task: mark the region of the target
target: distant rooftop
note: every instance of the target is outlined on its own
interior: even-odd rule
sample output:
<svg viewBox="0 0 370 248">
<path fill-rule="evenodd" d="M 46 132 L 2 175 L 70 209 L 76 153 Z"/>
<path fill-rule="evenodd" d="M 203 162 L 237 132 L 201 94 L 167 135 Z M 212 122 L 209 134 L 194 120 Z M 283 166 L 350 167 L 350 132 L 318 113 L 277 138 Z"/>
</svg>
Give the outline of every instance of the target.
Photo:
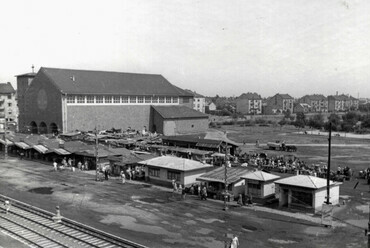
<svg viewBox="0 0 370 248">
<path fill-rule="evenodd" d="M 0 94 L 11 94 L 16 92 L 11 83 L 9 82 L 7 83 L 0 83 Z"/>
</svg>

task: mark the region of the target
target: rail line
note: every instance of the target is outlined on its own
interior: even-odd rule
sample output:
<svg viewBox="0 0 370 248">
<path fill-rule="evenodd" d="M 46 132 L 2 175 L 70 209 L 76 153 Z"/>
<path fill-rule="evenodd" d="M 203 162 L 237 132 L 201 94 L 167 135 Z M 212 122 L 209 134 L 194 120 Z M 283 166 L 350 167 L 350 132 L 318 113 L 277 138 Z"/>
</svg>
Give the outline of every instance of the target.
<svg viewBox="0 0 370 248">
<path fill-rule="evenodd" d="M 0 230 L 14 238 L 32 247 L 39 248 L 62 248 L 66 247 L 81 248 L 147 248 L 147 247 L 105 232 L 72 220 L 62 217 L 59 223 L 55 221 L 55 215 L 49 212 L 5 196 L 0 194 Z M 7 200 L 11 202 L 11 207 L 8 213 L 5 212 L 4 203 Z"/>
</svg>

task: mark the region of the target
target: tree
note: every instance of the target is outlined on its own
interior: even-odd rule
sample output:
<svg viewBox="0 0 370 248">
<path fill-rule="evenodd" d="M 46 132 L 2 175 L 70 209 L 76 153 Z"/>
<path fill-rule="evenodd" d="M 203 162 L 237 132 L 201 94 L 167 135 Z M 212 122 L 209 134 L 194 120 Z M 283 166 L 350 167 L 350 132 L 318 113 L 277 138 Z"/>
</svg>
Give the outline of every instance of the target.
<svg viewBox="0 0 370 248">
<path fill-rule="evenodd" d="M 298 127 L 304 128 L 306 124 L 306 118 L 304 113 L 302 112 L 298 112 L 296 115 L 296 120 L 294 124 L 297 128 Z"/>
<path fill-rule="evenodd" d="M 333 113 L 329 116 L 328 121 L 329 122 L 326 122 L 324 126 L 325 130 L 329 130 L 329 123 L 332 123 L 332 130 L 335 131 L 339 131 L 341 126 L 341 119 L 339 115 Z"/>
<path fill-rule="evenodd" d="M 361 126 L 364 128 L 370 128 L 370 116 L 365 116 L 362 122 Z"/>
<path fill-rule="evenodd" d="M 290 120 L 291 116 L 291 112 L 289 109 L 284 112 L 284 117 L 288 119 L 289 118 Z"/>
<path fill-rule="evenodd" d="M 307 125 L 313 128 L 320 129 L 324 126 L 324 118 L 322 114 L 317 114 L 315 115 L 310 118 L 309 119 L 307 124 L 309 124 Z"/>
</svg>

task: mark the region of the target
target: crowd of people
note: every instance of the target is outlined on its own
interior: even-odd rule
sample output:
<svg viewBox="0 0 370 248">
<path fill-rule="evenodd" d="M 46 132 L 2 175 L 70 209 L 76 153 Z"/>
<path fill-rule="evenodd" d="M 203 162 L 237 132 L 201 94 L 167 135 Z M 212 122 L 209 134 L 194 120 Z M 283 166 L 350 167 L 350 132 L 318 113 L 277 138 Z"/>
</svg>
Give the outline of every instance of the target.
<svg viewBox="0 0 370 248">
<path fill-rule="evenodd" d="M 296 157 L 291 155 L 287 156 L 281 155 L 268 157 L 265 153 L 257 153 L 253 154 L 243 154 L 241 157 L 244 165 L 251 165 L 257 167 L 262 170 L 271 171 L 282 173 L 299 174 L 315 176 L 323 178 L 327 178 L 327 165 L 322 163 L 320 164 L 308 164 L 304 161 Z M 342 167 L 338 165 L 337 171 L 333 170 L 330 171 L 330 180 L 342 181 L 345 179 L 350 180 L 353 175 L 352 169 L 347 166 Z"/>
</svg>

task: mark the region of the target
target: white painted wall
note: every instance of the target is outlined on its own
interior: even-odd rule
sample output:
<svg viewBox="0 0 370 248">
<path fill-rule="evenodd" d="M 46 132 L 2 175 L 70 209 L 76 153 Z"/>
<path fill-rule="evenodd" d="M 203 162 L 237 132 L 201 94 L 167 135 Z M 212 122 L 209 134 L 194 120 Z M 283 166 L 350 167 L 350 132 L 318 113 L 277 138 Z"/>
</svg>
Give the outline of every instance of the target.
<svg viewBox="0 0 370 248">
<path fill-rule="evenodd" d="M 326 188 L 322 188 L 322 189 L 316 191 L 315 195 L 314 196 L 314 200 L 313 204 L 316 211 L 318 211 L 322 208 L 322 204 L 326 201 L 326 197 L 327 193 Z M 334 185 L 336 186 L 331 186 L 330 191 L 330 202 L 334 205 L 339 203 L 339 185 Z"/>
<path fill-rule="evenodd" d="M 275 193 L 275 186 L 274 182 L 270 182 L 268 183 L 263 185 L 263 188 L 262 197 L 266 197 L 272 195 L 276 194 Z"/>
<path fill-rule="evenodd" d="M 204 174 L 205 172 L 206 174 L 206 169 L 200 169 L 202 170 L 190 171 L 185 172 L 184 183 L 186 185 L 192 184 L 196 182 L 196 178 L 197 178 Z"/>
</svg>

